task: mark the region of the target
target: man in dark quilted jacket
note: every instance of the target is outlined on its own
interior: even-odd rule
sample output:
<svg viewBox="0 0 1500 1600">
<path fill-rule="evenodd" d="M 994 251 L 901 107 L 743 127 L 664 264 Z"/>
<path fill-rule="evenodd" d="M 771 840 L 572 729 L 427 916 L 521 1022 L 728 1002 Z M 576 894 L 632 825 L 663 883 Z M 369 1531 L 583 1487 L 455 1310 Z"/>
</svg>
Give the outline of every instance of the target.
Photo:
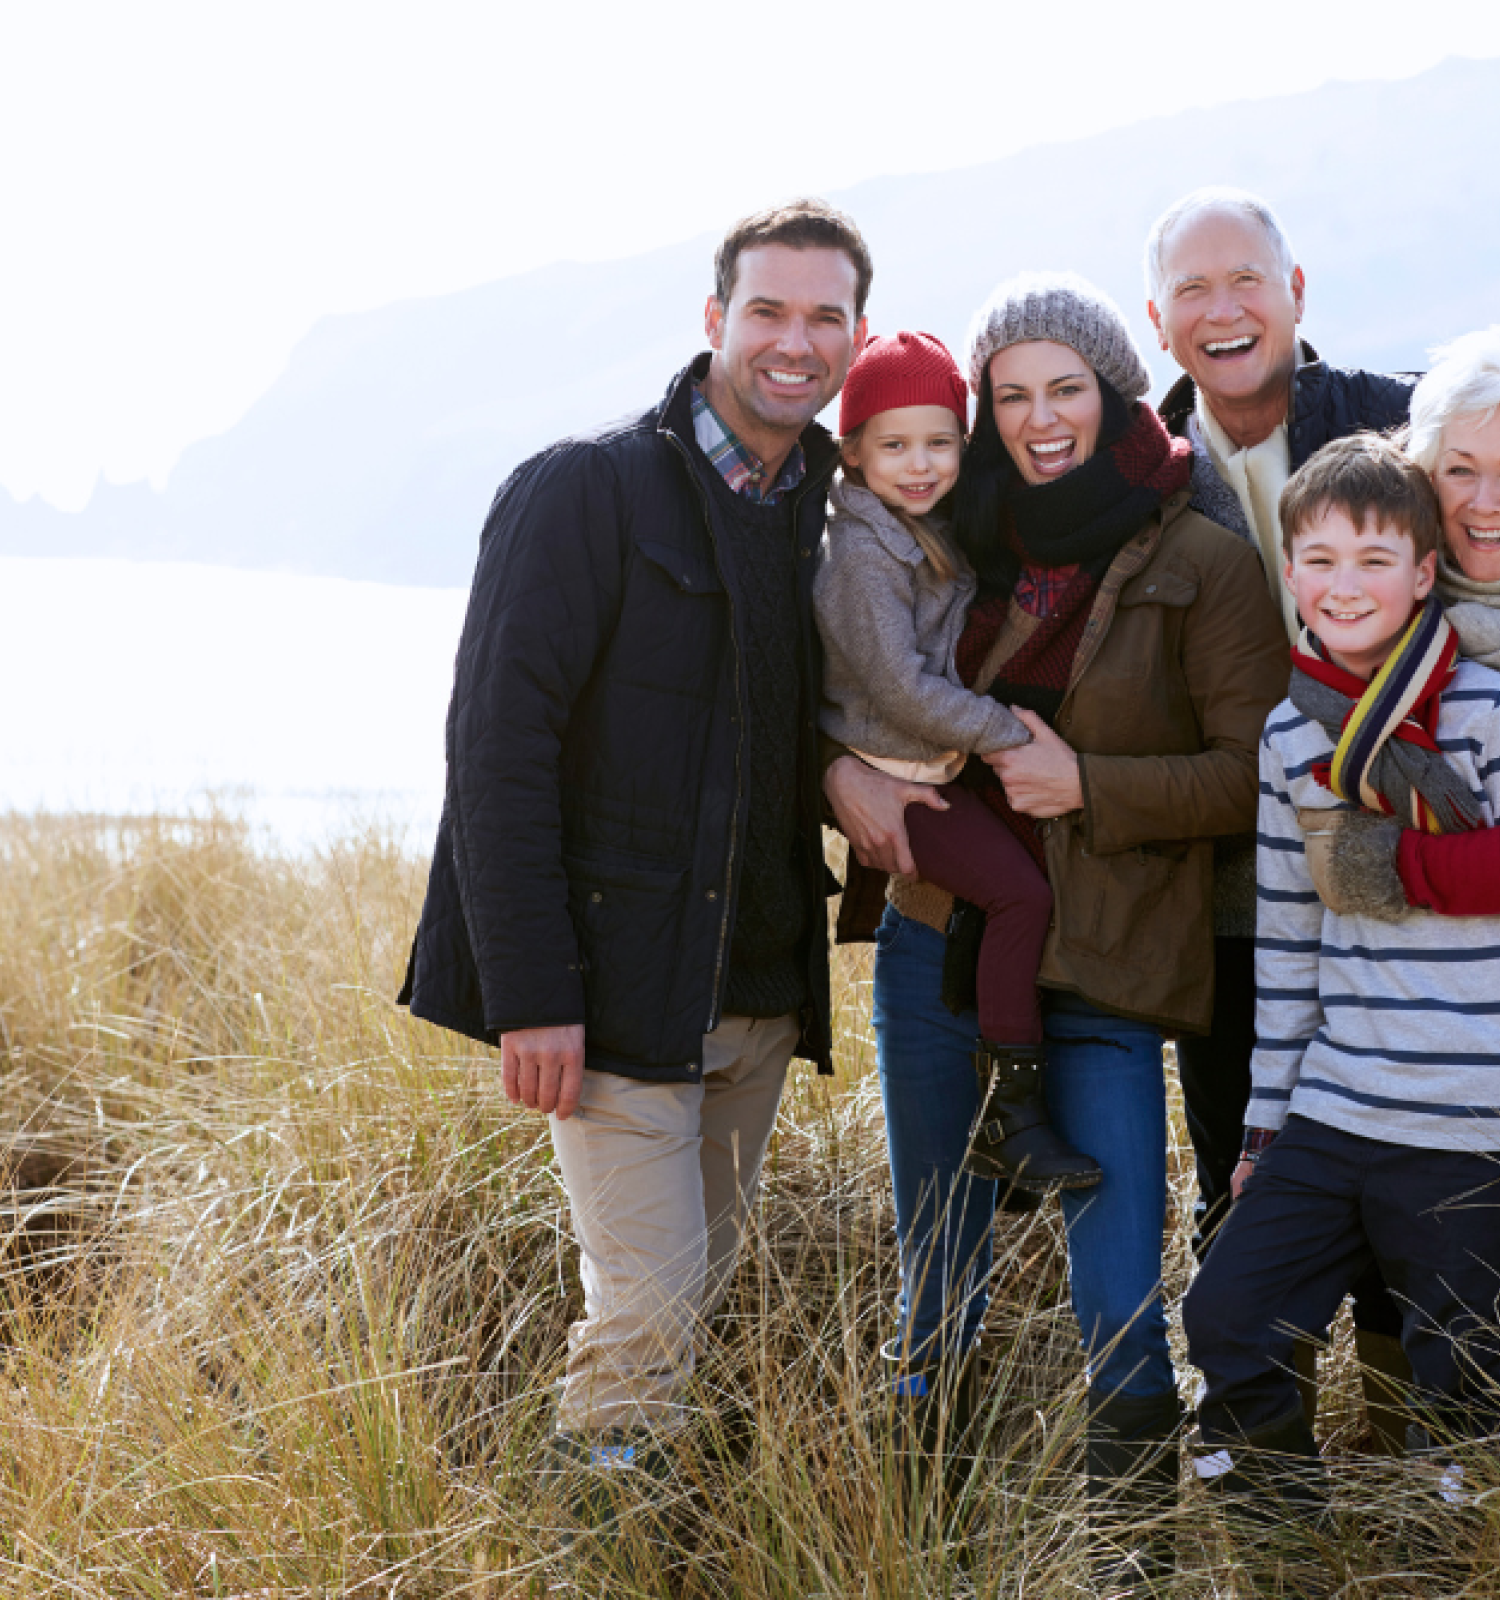
<svg viewBox="0 0 1500 1600">
<path fill-rule="evenodd" d="M 662 1461 L 661 1441 L 678 1423 L 699 1333 L 727 1290 L 792 1055 L 831 1071 L 831 1031 L 816 711 L 821 663 L 809 595 L 836 451 L 815 417 L 837 393 L 864 337 L 870 258 L 852 221 L 811 199 L 745 218 L 722 241 L 705 318 L 709 349 L 673 378 L 663 401 L 621 422 L 557 443 L 520 467 L 498 492 L 483 534 L 448 717 L 446 805 L 404 995 L 414 1014 L 499 1047 L 505 1094 L 548 1117 L 581 1253 L 584 1317 L 571 1329 L 551 1460 L 596 1484 Z"/>
<path fill-rule="evenodd" d="M 1257 546 L 1291 640 L 1299 627 L 1294 602 L 1281 579 L 1282 549 L 1277 504 L 1287 478 L 1324 444 L 1364 428 L 1384 432 L 1406 422 L 1415 377 L 1328 366 L 1298 334 L 1305 303 L 1304 273 L 1276 216 L 1264 201 L 1236 189 L 1200 189 L 1175 202 L 1153 226 L 1145 252 L 1149 310 L 1161 344 L 1185 371 L 1161 404 L 1168 429 L 1192 442 L 1194 506 Z M 1240 1150 L 1254 1041 L 1255 840 L 1219 840 L 1215 878 L 1216 996 L 1212 1034 L 1178 1041 L 1177 1057 L 1199 1180 L 1197 1244 L 1201 1252 L 1228 1210 L 1231 1178 Z M 1372 1428 L 1383 1449 L 1397 1450 L 1405 1428 L 1393 1411 L 1388 1380 L 1410 1376 L 1399 1342 L 1400 1314 L 1373 1268 L 1355 1291 L 1355 1322 Z M 1306 1367 L 1312 1352 L 1304 1348 L 1298 1359 Z"/>
</svg>

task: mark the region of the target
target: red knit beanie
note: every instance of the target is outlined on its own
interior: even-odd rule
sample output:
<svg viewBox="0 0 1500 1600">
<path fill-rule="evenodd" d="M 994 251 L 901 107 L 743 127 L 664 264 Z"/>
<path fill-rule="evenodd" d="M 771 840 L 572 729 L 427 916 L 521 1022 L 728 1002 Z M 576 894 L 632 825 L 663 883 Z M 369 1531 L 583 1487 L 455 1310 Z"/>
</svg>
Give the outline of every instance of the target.
<svg viewBox="0 0 1500 1600">
<path fill-rule="evenodd" d="M 952 355 L 937 337 L 926 333 L 902 331 L 894 335 L 872 337 L 849 370 L 841 395 L 839 433 L 844 438 L 873 416 L 887 410 L 910 406 L 937 405 L 955 412 L 962 430 L 967 428 L 967 386 Z"/>
</svg>

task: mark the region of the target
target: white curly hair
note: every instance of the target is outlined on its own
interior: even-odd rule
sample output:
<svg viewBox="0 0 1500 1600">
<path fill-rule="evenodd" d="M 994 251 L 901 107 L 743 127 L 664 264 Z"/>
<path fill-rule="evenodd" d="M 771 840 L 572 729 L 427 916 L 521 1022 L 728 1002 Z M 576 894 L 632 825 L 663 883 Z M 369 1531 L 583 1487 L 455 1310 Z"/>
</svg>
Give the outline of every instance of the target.
<svg viewBox="0 0 1500 1600">
<path fill-rule="evenodd" d="M 1487 328 L 1466 334 L 1432 351 L 1432 365 L 1413 391 L 1406 449 L 1409 457 L 1430 474 L 1434 470 L 1441 449 L 1443 430 L 1457 418 L 1480 417 L 1486 424 L 1500 407 L 1500 322 Z"/>
</svg>

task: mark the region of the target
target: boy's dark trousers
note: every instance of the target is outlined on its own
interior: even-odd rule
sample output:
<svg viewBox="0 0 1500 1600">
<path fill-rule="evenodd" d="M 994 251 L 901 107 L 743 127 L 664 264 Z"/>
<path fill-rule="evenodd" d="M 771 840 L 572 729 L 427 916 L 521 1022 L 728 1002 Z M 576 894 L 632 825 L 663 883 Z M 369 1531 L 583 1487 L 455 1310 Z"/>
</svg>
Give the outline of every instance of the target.
<svg viewBox="0 0 1500 1600">
<path fill-rule="evenodd" d="M 1228 1445 L 1283 1421 L 1299 1405 L 1292 1353 L 1295 1333 L 1324 1331 L 1350 1286 L 1375 1261 L 1403 1314 L 1402 1342 L 1413 1369 L 1416 1400 L 1424 1421 L 1436 1434 L 1471 1434 L 1492 1427 L 1500 1380 L 1500 1154 L 1425 1149 L 1374 1140 L 1294 1115 L 1265 1152 L 1184 1301 L 1183 1318 L 1191 1359 L 1206 1376 L 1199 1421 L 1206 1444 Z"/>
<path fill-rule="evenodd" d="M 1247 937 L 1219 936 L 1215 941 L 1215 1004 L 1210 1035 L 1181 1037 L 1175 1045 L 1186 1121 L 1194 1153 L 1198 1189 L 1193 1250 L 1201 1261 L 1232 1203 L 1230 1184 L 1243 1142 L 1245 1114 L 1251 1089 L 1251 1062 L 1255 1041 L 1255 997 L 1254 940 Z M 1364 1333 L 1400 1338 L 1402 1314 L 1385 1289 L 1378 1267 L 1373 1262 L 1352 1286 L 1355 1326 Z"/>
</svg>

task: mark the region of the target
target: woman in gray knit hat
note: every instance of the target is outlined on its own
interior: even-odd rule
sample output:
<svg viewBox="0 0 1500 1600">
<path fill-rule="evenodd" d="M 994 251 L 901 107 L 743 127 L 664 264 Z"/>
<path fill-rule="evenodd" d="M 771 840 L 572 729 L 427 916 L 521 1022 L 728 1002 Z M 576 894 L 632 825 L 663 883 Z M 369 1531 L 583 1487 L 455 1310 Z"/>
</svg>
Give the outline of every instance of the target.
<svg viewBox="0 0 1500 1600">
<path fill-rule="evenodd" d="M 1166 1198 L 1166 1114 L 1162 1043 L 1171 1034 L 1207 1031 L 1212 1007 L 1211 840 L 1255 826 L 1258 735 L 1286 685 L 1286 642 L 1255 551 L 1188 508 L 1190 456 L 1142 402 L 1150 377 L 1117 307 L 1076 276 L 1031 275 L 1001 284 L 975 316 L 967 371 L 979 408 L 955 493 L 954 534 L 980 581 L 955 657 L 961 681 L 1013 708 L 1034 736 L 1030 744 L 970 760 L 963 777 L 1047 871 L 1056 904 L 1038 979 L 1044 999 L 1046 1106 L 1060 1135 L 1103 1167 L 1100 1186 L 1063 1195 L 1072 1295 L 1090 1373 L 1089 1466 L 1094 1525 L 1126 1584 L 1158 1576 L 1165 1552 L 1133 1547 L 1131 1532 L 1175 1493 L 1178 1409 L 1159 1283 Z M 975 1409 L 976 1345 L 985 1308 L 997 1185 L 963 1170 L 972 1140 L 1003 1140 L 1036 1104 L 1039 1064 L 975 1058 L 975 1014 L 949 1010 L 964 977 L 953 899 L 916 878 L 895 876 L 876 939 L 874 1012 L 902 1256 L 903 1290 L 895 1386 L 901 1446 L 922 1472 L 945 1439 L 950 1456 Z M 847 755 L 830 765 L 826 787 L 856 850 L 867 862 L 891 860 L 864 820 L 919 796 Z"/>
</svg>

